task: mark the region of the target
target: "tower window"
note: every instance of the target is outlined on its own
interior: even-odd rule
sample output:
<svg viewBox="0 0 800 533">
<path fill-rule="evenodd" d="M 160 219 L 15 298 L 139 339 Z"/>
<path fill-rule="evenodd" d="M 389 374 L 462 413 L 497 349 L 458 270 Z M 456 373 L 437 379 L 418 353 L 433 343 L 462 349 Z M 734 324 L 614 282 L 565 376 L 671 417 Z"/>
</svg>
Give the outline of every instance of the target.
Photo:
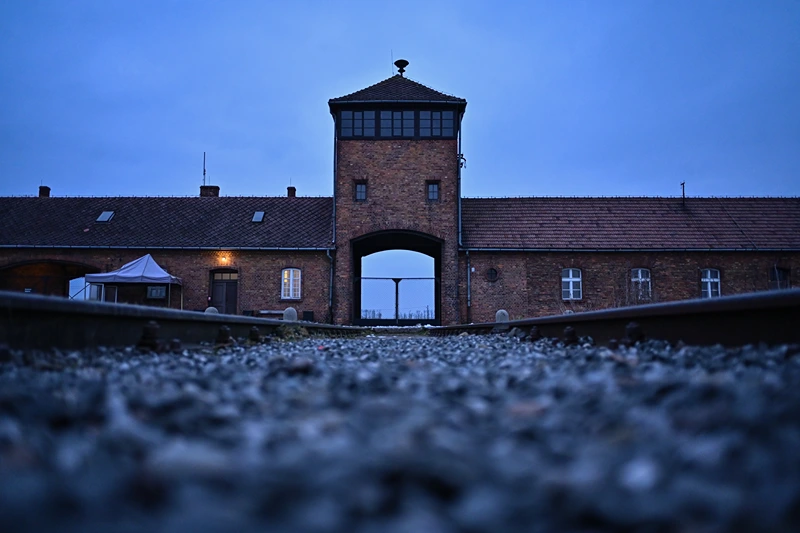
<svg viewBox="0 0 800 533">
<path fill-rule="evenodd" d="M 439 181 L 427 181 L 427 200 L 430 202 L 439 202 Z"/>
<path fill-rule="evenodd" d="M 413 137 L 415 134 L 415 111 L 380 111 L 380 133 L 382 137 Z"/>
<path fill-rule="evenodd" d="M 375 111 L 341 111 L 341 137 L 373 137 L 375 134 Z"/>
<path fill-rule="evenodd" d="M 454 111 L 420 111 L 420 137 L 452 137 L 454 133 Z"/>
<path fill-rule="evenodd" d="M 355 183 L 355 201 L 366 201 L 367 197 L 367 181 L 360 181 Z"/>
</svg>

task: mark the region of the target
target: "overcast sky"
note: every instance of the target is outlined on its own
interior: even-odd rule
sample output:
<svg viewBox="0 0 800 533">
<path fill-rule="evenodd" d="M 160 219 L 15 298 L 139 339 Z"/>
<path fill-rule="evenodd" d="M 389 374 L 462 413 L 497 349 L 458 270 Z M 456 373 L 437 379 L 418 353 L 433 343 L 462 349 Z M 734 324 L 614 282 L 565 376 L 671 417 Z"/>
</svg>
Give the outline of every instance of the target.
<svg viewBox="0 0 800 533">
<path fill-rule="evenodd" d="M 463 136 L 465 196 L 596 195 L 677 195 L 684 180 L 690 195 L 800 195 L 800 0 L 709 1 L 558 1 L 356 2 L 148 0 L 8 0 L 0 5 L 0 195 L 32 195 L 40 183 L 52 186 L 54 195 L 196 195 L 202 179 L 202 153 L 207 151 L 209 177 L 227 195 L 283 195 L 290 179 L 300 195 L 332 195 L 332 123 L 326 100 L 366 87 L 392 75 L 391 57 L 409 59 L 408 77 L 468 100 Z"/>
<path fill-rule="evenodd" d="M 433 88 L 468 100 L 463 133 L 464 196 L 679 195 L 682 180 L 689 195 L 752 196 L 800 196 L 800 0 L 610 0 L 361 2 L 237 0 L 5 0 L 0 7 L 0 195 L 35 195 L 40 184 L 52 186 L 54 196 L 197 195 L 202 181 L 202 153 L 207 151 L 209 179 L 226 195 L 284 195 L 290 182 L 305 196 L 332 195 L 333 125 L 326 100 L 364 88 L 394 74 L 391 58 L 410 60 L 407 76 Z M 429 258 L 398 260 L 394 252 L 365 259 L 364 275 L 432 275 Z M 390 302 L 365 303 L 365 307 L 392 306 Z M 402 274 L 389 270 L 403 264 Z"/>
</svg>

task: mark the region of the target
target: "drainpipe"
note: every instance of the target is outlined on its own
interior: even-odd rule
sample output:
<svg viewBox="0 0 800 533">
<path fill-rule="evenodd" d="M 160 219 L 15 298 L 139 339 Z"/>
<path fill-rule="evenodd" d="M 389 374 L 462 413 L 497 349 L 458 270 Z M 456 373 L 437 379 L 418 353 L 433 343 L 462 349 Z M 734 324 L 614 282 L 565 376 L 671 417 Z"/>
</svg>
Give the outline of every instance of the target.
<svg viewBox="0 0 800 533">
<path fill-rule="evenodd" d="M 334 125 L 334 144 L 333 165 L 334 163 L 333 174 L 334 179 L 333 186 L 333 198 L 332 221 L 332 246 L 336 248 L 336 211 L 337 189 L 338 144 L 336 116 L 332 113 Z M 329 248 L 326 252 L 330 262 L 329 293 L 329 322 L 334 325 L 333 306 L 334 278 L 334 261 Z"/>
<path fill-rule="evenodd" d="M 457 212 L 458 221 L 457 219 L 458 229 L 457 227 L 458 235 L 458 248 L 462 247 L 462 211 L 461 188 L 461 169 L 462 163 L 460 159 L 457 159 Z M 463 119 L 463 112 L 459 115 L 458 134 L 458 155 L 462 155 L 462 145 L 461 122 Z"/>
<path fill-rule="evenodd" d="M 333 297 L 334 270 L 334 261 L 331 255 L 330 250 L 326 250 L 326 254 L 329 259 L 330 263 L 330 268 L 329 291 L 329 301 L 328 305 L 329 309 L 329 321 L 332 325 L 334 323 L 333 312 L 333 307 L 332 303 Z"/>
<path fill-rule="evenodd" d="M 470 259 L 469 250 L 466 251 L 467 273 L 467 323 L 472 323 L 471 302 L 471 266 Z"/>
</svg>

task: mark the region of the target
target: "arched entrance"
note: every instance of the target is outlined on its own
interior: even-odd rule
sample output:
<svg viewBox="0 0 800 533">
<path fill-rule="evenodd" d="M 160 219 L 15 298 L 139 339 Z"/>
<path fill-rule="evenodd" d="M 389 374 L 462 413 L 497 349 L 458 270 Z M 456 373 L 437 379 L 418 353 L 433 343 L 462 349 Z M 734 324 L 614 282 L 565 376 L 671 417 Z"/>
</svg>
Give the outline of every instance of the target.
<svg viewBox="0 0 800 533">
<path fill-rule="evenodd" d="M 16 291 L 44 295 L 51 295 L 69 297 L 69 290 L 70 280 L 82 277 L 89 273 L 99 273 L 100 269 L 93 266 L 75 262 L 52 260 L 43 260 L 41 261 L 31 261 L 9 265 L 0 268 L 0 290 Z"/>
<path fill-rule="evenodd" d="M 442 321 L 441 310 L 441 281 L 443 241 L 427 234 L 410 231 L 382 231 L 365 235 L 351 240 L 351 248 L 353 271 L 353 278 L 352 282 L 353 292 L 353 310 L 352 323 L 359 325 L 413 325 L 421 323 L 440 325 Z M 432 282 L 434 309 L 432 319 L 404 318 L 395 317 L 393 312 L 391 318 L 362 318 L 362 259 L 372 254 L 389 250 L 406 250 L 421 253 L 434 259 L 433 278 Z M 402 278 L 394 278 L 399 290 Z"/>
</svg>

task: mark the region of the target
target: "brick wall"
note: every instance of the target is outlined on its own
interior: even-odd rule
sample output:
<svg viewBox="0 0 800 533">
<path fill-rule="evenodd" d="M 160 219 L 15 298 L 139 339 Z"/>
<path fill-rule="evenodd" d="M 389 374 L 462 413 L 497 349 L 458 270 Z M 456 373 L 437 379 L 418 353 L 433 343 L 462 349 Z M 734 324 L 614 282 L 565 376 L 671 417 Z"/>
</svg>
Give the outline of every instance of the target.
<svg viewBox="0 0 800 533">
<path fill-rule="evenodd" d="M 184 294 L 184 310 L 202 310 L 207 307 L 210 294 L 211 272 L 217 269 L 231 269 L 238 273 L 238 293 L 237 314 L 247 310 L 282 310 L 290 306 L 295 307 L 301 315 L 303 311 L 313 311 L 315 320 L 324 322 L 328 317 L 328 293 L 330 269 L 330 263 L 324 252 L 268 251 L 235 251 L 151 250 L 151 254 L 158 264 L 169 273 L 182 278 Z M 0 285 L 14 277 L 9 274 L 20 270 L 9 266 L 25 262 L 48 261 L 61 261 L 86 265 L 87 269 L 104 272 L 112 271 L 144 255 L 148 250 L 15 249 L 0 251 Z M 289 267 L 301 268 L 302 273 L 301 300 L 281 300 L 281 270 Z M 173 302 L 173 308 L 181 305 L 178 300 Z M 75 270 L 76 278 L 82 273 Z"/>
<path fill-rule="evenodd" d="M 457 140 L 337 140 L 336 199 L 336 248 L 335 315 L 336 323 L 348 323 L 353 313 L 353 277 L 354 260 L 351 253 L 351 240 L 377 231 L 398 230 L 415 231 L 441 239 L 444 243 L 442 255 L 440 292 L 442 322 L 446 324 L 458 322 L 457 213 Z M 439 202 L 427 202 L 426 181 L 439 180 Z M 367 201 L 355 202 L 355 184 L 360 181 L 367 181 Z M 387 250 L 392 248 L 391 239 L 386 239 Z"/>
<path fill-rule="evenodd" d="M 508 311 L 512 319 L 560 314 L 568 310 L 579 311 L 609 308 L 635 304 L 636 298 L 629 281 L 631 268 L 648 268 L 651 274 L 652 301 L 659 302 L 696 298 L 700 296 L 700 269 L 715 268 L 720 270 L 722 295 L 768 290 L 769 270 L 774 266 L 790 269 L 793 286 L 797 286 L 800 279 L 800 253 L 738 252 L 665 252 L 635 253 L 498 253 L 470 252 L 470 266 L 476 270 L 471 273 L 471 322 L 493 321 L 496 311 L 502 308 Z M 565 301 L 561 299 L 561 268 L 580 268 L 582 273 L 583 297 L 580 301 Z M 466 279 L 466 255 L 461 253 L 459 266 L 462 271 L 460 303 L 463 315 L 467 321 Z M 498 272 L 497 280 L 492 282 L 487 279 L 487 271 L 494 267 Z"/>
</svg>

